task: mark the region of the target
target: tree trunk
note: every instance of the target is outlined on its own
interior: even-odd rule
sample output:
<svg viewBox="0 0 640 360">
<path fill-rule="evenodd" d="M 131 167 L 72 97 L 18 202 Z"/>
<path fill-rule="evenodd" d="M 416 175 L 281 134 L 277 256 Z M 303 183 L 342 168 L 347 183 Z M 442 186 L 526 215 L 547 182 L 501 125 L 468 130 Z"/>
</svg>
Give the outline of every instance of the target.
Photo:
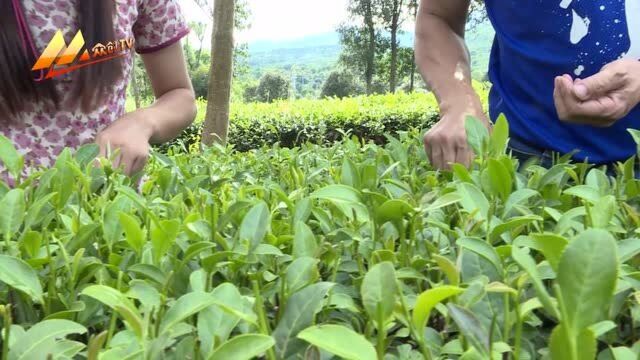
<svg viewBox="0 0 640 360">
<path fill-rule="evenodd" d="M 415 80 L 416 70 L 417 66 L 415 58 L 415 48 L 414 46 L 412 53 L 413 51 L 413 59 L 410 78 L 410 92 L 413 92 L 415 87 Z M 414 22 L 417 18 L 418 6 L 417 0 L 414 0 L 414 3 L 412 4 L 413 8 L 413 14 Z"/>
<path fill-rule="evenodd" d="M 235 0 L 214 0 L 214 26 L 212 34 L 212 60 L 210 73 L 208 102 L 202 137 L 203 144 L 209 146 L 216 142 L 226 145 L 229 123 L 230 107 L 231 85 L 233 70 L 233 64 L 234 42 L 233 38 L 235 7 Z"/>
<path fill-rule="evenodd" d="M 137 70 L 137 55 L 133 55 L 132 75 L 132 79 L 131 84 L 133 92 L 136 109 L 136 110 L 141 108 L 141 103 L 139 85 L 138 83 L 136 74 Z"/>
<path fill-rule="evenodd" d="M 391 37 L 391 53 L 390 76 L 390 92 L 395 93 L 397 86 L 397 78 L 398 56 L 398 42 L 397 37 L 400 26 L 400 18 L 403 6 L 403 0 L 393 0 L 392 22 L 390 27 Z"/>
<path fill-rule="evenodd" d="M 365 2 L 365 24 L 367 29 L 368 35 L 368 47 L 366 57 L 366 65 L 365 74 L 366 90 L 367 94 L 371 94 L 372 92 L 373 77 L 375 72 L 375 53 L 376 49 L 375 36 L 375 26 L 373 18 L 373 13 L 372 4 L 370 0 Z"/>
</svg>

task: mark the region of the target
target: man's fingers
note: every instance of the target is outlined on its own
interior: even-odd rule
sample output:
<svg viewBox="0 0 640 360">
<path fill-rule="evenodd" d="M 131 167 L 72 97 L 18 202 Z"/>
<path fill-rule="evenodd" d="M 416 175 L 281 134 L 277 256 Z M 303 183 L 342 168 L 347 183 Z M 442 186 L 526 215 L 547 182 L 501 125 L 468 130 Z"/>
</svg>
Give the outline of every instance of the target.
<svg viewBox="0 0 640 360">
<path fill-rule="evenodd" d="M 435 146 L 433 147 L 432 148 L 432 165 L 434 169 L 441 170 L 445 168 L 445 164 L 443 158 L 443 152 L 441 147 L 439 146 Z"/>
<path fill-rule="evenodd" d="M 451 169 L 451 165 L 456 162 L 456 150 L 453 146 L 448 146 L 442 150 L 442 161 L 443 163 L 441 169 L 449 170 Z"/>
<path fill-rule="evenodd" d="M 605 68 L 600 72 L 590 77 L 583 79 L 578 79 L 574 82 L 573 89 L 573 94 L 579 99 L 583 101 L 596 99 L 607 95 L 611 92 L 624 86 L 624 76 L 620 76 L 613 68 Z"/>
<path fill-rule="evenodd" d="M 455 162 L 456 163 L 461 164 L 466 167 L 468 168 L 473 160 L 473 153 L 467 148 L 460 147 L 456 149 Z"/>
</svg>

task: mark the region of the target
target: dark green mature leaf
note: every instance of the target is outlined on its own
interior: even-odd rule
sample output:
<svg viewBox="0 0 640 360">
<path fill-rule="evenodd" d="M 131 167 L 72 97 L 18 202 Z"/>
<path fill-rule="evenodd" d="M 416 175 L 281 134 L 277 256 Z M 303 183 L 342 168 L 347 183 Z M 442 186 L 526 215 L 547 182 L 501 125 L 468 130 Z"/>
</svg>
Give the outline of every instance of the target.
<svg viewBox="0 0 640 360">
<path fill-rule="evenodd" d="M 323 325 L 307 328 L 301 332 L 298 337 L 321 349 L 345 359 L 350 360 L 374 360 L 378 358 L 375 349 L 371 343 L 363 336 L 346 327 L 338 325 Z"/>
<path fill-rule="evenodd" d="M 563 254 L 559 264 L 557 282 L 560 288 L 565 311 L 562 323 L 576 333 L 602 319 L 604 312 L 611 302 L 616 285 L 618 270 L 617 246 L 615 240 L 611 234 L 602 230 L 592 229 L 584 232 L 570 242 Z"/>
<path fill-rule="evenodd" d="M 306 286 L 316 282 L 320 276 L 318 272 L 317 265 L 319 261 L 318 259 L 307 257 L 302 257 L 293 261 L 287 268 L 286 277 L 287 287 L 290 293 L 294 293 Z"/>
<path fill-rule="evenodd" d="M 489 348 L 490 344 L 489 333 L 482 323 L 477 319 L 473 313 L 461 307 L 454 304 L 448 304 L 447 307 L 449 311 L 449 314 L 458 326 L 462 333 L 470 342 L 485 358 L 489 358 Z"/>
<path fill-rule="evenodd" d="M 276 351 L 279 358 L 287 358 L 292 355 L 301 352 L 305 346 L 304 342 L 297 338 L 298 333 L 304 329 L 312 325 L 315 316 L 322 308 L 325 302 L 325 297 L 334 284 L 325 282 L 320 282 L 305 288 L 292 295 L 289 299 L 283 315 L 280 321 L 272 334 L 276 342 Z"/>
<path fill-rule="evenodd" d="M 262 354 L 269 349 L 274 346 L 275 342 L 273 338 L 265 335 L 257 334 L 245 334 L 236 337 L 226 342 L 214 351 L 209 358 L 209 360 L 250 360 Z"/>
<path fill-rule="evenodd" d="M 361 287 L 361 295 L 363 304 L 365 309 L 371 318 L 377 323 L 378 329 L 383 328 L 384 324 L 379 321 L 386 321 L 393 313 L 395 305 L 397 292 L 396 279 L 394 267 L 391 262 L 382 262 L 371 268 L 364 277 Z"/>
<path fill-rule="evenodd" d="M 0 255 L 0 281 L 28 295 L 36 301 L 43 304 L 43 291 L 39 280 L 36 271 L 21 259 L 5 255 Z"/>
</svg>

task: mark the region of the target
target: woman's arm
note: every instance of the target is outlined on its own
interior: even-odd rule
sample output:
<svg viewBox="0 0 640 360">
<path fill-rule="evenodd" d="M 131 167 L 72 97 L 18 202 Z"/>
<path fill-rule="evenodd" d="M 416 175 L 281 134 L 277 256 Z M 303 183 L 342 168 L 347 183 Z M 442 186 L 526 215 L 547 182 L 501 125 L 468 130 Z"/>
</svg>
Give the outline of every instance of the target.
<svg viewBox="0 0 640 360">
<path fill-rule="evenodd" d="M 182 131 L 192 123 L 196 115 L 197 110 L 195 102 L 195 96 L 187 70 L 182 48 L 179 42 L 164 49 L 151 53 L 141 55 L 157 100 L 150 107 L 140 110 L 146 113 L 144 117 L 151 128 L 150 142 L 154 144 L 163 143 L 171 140 L 178 136 Z"/>
<path fill-rule="evenodd" d="M 180 41 L 172 45 L 158 51 L 142 55 L 143 60 L 155 94 L 156 100 L 152 105 L 127 114 L 113 123 L 97 135 L 96 142 L 100 147 L 101 156 L 105 157 L 110 156 L 112 151 L 118 149 L 120 154 L 114 161 L 114 167 L 123 166 L 126 174 L 133 174 L 143 169 L 148 159 L 150 148 L 150 143 L 162 143 L 170 140 L 178 136 L 180 132 L 192 123 L 196 115 L 195 96 L 188 73 Z"/>
</svg>

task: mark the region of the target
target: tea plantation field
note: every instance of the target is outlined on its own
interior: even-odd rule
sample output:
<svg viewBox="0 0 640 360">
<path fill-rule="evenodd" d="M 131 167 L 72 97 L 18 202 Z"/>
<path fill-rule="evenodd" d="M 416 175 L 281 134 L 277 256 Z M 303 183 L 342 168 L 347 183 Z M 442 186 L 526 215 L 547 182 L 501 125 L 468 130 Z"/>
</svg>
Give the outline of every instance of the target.
<svg viewBox="0 0 640 360">
<path fill-rule="evenodd" d="M 499 121 L 490 137 L 475 121 L 468 121 L 471 144 L 479 155 L 470 171 L 457 165 L 452 172 L 434 172 L 428 165 L 418 130 L 401 131 L 381 145 L 350 139 L 328 146 L 306 143 L 298 147 L 263 146 L 243 153 L 215 146 L 201 153 L 154 154 L 142 184 L 111 169 L 107 160 L 97 169 L 92 160 L 98 151 L 90 145 L 74 153 L 65 150 L 55 166 L 19 180 L 14 189 L 0 184 L 0 316 L 2 320 L 2 359 L 314 359 L 568 359 L 637 359 L 640 352 L 640 237 L 640 182 L 634 178 L 633 159 L 619 166 L 617 177 L 607 177 L 603 170 L 559 160 L 550 170 L 532 164 L 518 172 L 516 161 L 504 153 L 508 134 L 506 121 Z M 21 160 L 5 140 L 0 140 L 0 160 L 15 174 L 22 172 Z"/>
</svg>

